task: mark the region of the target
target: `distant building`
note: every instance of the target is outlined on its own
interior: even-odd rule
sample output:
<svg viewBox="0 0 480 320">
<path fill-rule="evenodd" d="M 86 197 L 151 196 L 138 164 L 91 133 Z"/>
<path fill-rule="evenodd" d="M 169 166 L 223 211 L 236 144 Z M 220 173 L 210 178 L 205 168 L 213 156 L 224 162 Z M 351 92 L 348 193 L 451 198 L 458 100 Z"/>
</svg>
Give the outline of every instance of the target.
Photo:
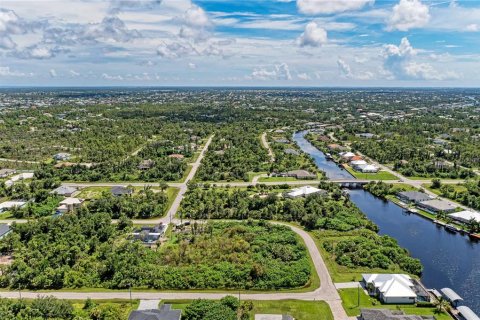
<svg viewBox="0 0 480 320">
<path fill-rule="evenodd" d="M 57 161 L 65 161 L 70 159 L 71 158 L 71 154 L 67 153 L 58 153 L 54 155 L 53 154 L 53 159 Z"/>
<path fill-rule="evenodd" d="M 73 193 L 74 193 L 78 190 L 75 187 L 65 186 L 62 185 L 55 189 L 50 192 L 50 194 L 55 194 L 67 197 L 71 197 Z"/>
<path fill-rule="evenodd" d="M 300 152 L 296 150 L 289 148 L 288 148 L 284 150 L 284 153 L 288 155 L 296 155 L 296 156 L 300 155 Z"/>
<path fill-rule="evenodd" d="M 128 320 L 181 320 L 181 310 L 172 310 L 170 304 L 163 304 L 159 309 L 143 310 L 136 310 L 131 312 L 129 316 Z"/>
<path fill-rule="evenodd" d="M 4 238 L 7 234 L 9 234 L 11 231 L 10 227 L 6 224 L 0 224 L 0 239 Z"/>
<path fill-rule="evenodd" d="M 180 160 L 184 159 L 184 155 L 180 154 L 171 154 L 167 157 L 172 158 L 174 158 Z"/>
<path fill-rule="evenodd" d="M 0 203 L 0 212 L 2 212 L 10 210 L 14 208 L 20 208 L 24 207 L 27 203 L 26 201 L 20 200 L 12 200 L 10 201 L 6 201 L 2 203 Z"/>
<path fill-rule="evenodd" d="M 293 171 L 288 171 L 286 174 L 286 176 L 290 177 L 294 177 L 298 179 L 304 179 L 302 180 L 311 179 L 316 179 L 317 177 L 317 175 L 308 171 L 304 170 L 291 170 Z"/>
<path fill-rule="evenodd" d="M 122 186 L 113 186 L 115 187 L 111 187 L 110 191 L 112 195 L 117 196 L 129 195 L 133 194 L 133 190 L 129 188 Z"/>
<path fill-rule="evenodd" d="M 302 187 L 293 189 L 285 194 L 285 197 L 292 198 L 305 197 L 309 195 L 316 194 L 326 194 L 328 193 L 324 190 L 309 186 L 304 186 Z"/>
<path fill-rule="evenodd" d="M 68 197 L 59 203 L 59 205 L 57 208 L 57 212 L 63 214 L 63 213 L 72 212 L 81 207 L 82 204 L 84 200 L 83 199 Z"/>
<path fill-rule="evenodd" d="M 274 142 L 278 143 L 287 144 L 291 141 L 288 140 L 283 138 L 278 138 L 280 139 L 275 139 Z"/>
<path fill-rule="evenodd" d="M 363 138 L 371 139 L 371 138 L 375 137 L 375 135 L 371 133 L 358 133 L 360 134 L 355 134 L 355 136 Z"/>
<path fill-rule="evenodd" d="M 163 237 L 167 228 L 167 225 L 161 224 L 158 225 L 153 227 L 143 226 L 140 228 L 135 230 L 132 234 L 133 238 L 140 241 L 144 244 L 150 246 L 154 244 L 162 237 Z"/>
<path fill-rule="evenodd" d="M 14 169 L 0 169 L 0 178 L 4 178 L 16 173 L 16 170 Z"/>
<path fill-rule="evenodd" d="M 138 166 L 138 169 L 142 170 L 146 170 L 150 169 L 154 166 L 155 162 L 153 160 L 149 159 L 145 160 L 142 160 Z"/>
<path fill-rule="evenodd" d="M 405 191 L 403 192 L 399 192 L 397 195 L 398 198 L 404 202 L 409 203 L 419 203 L 425 201 L 431 200 L 431 197 L 427 194 L 422 192 L 416 191 Z"/>
</svg>

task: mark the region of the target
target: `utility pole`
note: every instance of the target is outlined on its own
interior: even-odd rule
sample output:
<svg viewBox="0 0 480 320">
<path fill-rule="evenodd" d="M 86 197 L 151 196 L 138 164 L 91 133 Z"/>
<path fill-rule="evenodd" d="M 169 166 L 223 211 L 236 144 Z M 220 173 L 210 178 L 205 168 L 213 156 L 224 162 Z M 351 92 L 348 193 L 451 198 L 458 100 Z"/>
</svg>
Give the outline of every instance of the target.
<svg viewBox="0 0 480 320">
<path fill-rule="evenodd" d="M 131 283 L 129 286 L 129 293 L 130 301 L 130 305 L 132 305 L 132 294 Z"/>
</svg>

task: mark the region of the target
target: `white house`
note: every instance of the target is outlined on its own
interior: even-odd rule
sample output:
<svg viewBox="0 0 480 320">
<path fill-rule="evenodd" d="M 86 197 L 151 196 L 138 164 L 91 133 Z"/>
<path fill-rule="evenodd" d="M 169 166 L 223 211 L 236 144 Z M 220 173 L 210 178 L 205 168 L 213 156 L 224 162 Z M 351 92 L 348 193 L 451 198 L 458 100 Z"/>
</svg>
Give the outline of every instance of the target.
<svg viewBox="0 0 480 320">
<path fill-rule="evenodd" d="M 285 196 L 291 198 L 305 197 L 312 194 L 325 193 L 325 191 L 311 186 L 304 186 L 302 187 L 293 189 L 289 192 L 286 193 Z"/>
<path fill-rule="evenodd" d="M 476 221 L 476 222 L 480 222 L 480 213 L 467 210 L 463 210 L 465 211 L 455 212 L 447 215 L 453 219 L 463 223 L 469 223 L 472 219 Z"/>
<path fill-rule="evenodd" d="M 375 173 L 379 171 L 379 168 L 377 166 L 370 164 L 369 164 L 365 166 L 360 170 L 364 173 Z"/>
<path fill-rule="evenodd" d="M 34 177 L 34 173 L 32 172 L 24 172 L 26 173 L 21 173 L 17 175 L 13 176 L 8 180 L 4 183 L 7 187 L 11 187 L 14 183 L 20 180 L 31 179 Z"/>
<path fill-rule="evenodd" d="M 68 197 L 59 203 L 59 207 L 57 207 L 57 212 L 63 213 L 70 212 L 71 212 L 80 207 L 84 200 L 76 198 Z"/>
<path fill-rule="evenodd" d="M 351 159 L 351 158 L 355 157 L 355 154 L 351 152 L 340 153 L 342 159 L 346 161 L 350 161 Z"/>
<path fill-rule="evenodd" d="M 403 274 L 362 274 L 363 281 L 370 294 L 378 297 L 383 303 L 392 304 L 412 304 L 416 302 L 417 296 L 414 290 L 415 285 L 409 275 Z"/>
</svg>

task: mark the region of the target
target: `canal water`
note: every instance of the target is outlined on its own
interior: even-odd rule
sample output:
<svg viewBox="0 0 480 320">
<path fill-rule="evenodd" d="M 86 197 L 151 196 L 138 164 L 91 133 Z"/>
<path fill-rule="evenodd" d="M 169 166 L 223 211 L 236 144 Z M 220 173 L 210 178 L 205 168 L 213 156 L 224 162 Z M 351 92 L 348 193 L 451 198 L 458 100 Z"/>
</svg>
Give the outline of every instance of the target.
<svg viewBox="0 0 480 320">
<path fill-rule="evenodd" d="M 471 241 L 467 236 L 449 232 L 430 221 L 414 214 L 408 214 L 400 207 L 389 201 L 384 200 L 374 196 L 368 192 L 361 189 L 350 191 L 350 198 L 365 215 L 379 226 L 381 234 L 386 234 L 396 239 L 400 245 L 408 250 L 413 257 L 420 259 L 424 267 L 422 281 L 426 287 L 440 289 L 448 286 L 465 299 L 463 304 L 468 306 L 479 315 L 480 313 L 480 243 Z M 326 172 L 328 178 L 353 178 L 348 172 L 339 167 L 333 162 L 326 159 L 324 154 L 307 141 L 304 137 L 305 132 L 298 132 L 294 134 L 294 139 L 302 150 L 311 155 L 320 169 Z"/>
</svg>

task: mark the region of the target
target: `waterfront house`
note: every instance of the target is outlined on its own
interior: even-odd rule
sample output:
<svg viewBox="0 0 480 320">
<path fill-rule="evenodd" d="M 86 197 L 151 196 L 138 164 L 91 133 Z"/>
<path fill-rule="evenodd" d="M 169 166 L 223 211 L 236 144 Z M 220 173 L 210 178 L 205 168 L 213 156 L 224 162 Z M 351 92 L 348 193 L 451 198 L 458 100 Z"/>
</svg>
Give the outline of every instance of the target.
<svg viewBox="0 0 480 320">
<path fill-rule="evenodd" d="M 133 190 L 130 188 L 129 188 L 122 186 L 115 186 L 111 188 L 110 191 L 112 195 L 117 196 L 129 195 L 133 194 Z"/>
<path fill-rule="evenodd" d="M 305 197 L 309 195 L 316 194 L 326 194 L 328 193 L 324 190 L 309 186 L 304 186 L 302 187 L 296 188 L 286 193 L 285 192 L 285 197 L 292 198 Z"/>
<path fill-rule="evenodd" d="M 343 160 L 348 162 L 349 161 L 354 157 L 357 156 L 354 153 L 350 152 L 343 152 L 345 153 L 340 153 L 340 155 L 342 159 Z"/>
<path fill-rule="evenodd" d="M 361 173 L 376 173 L 380 170 L 379 169 L 377 166 L 370 164 L 366 164 L 368 165 L 360 166 L 359 165 Z"/>
<path fill-rule="evenodd" d="M 399 310 L 383 309 L 361 309 L 361 314 L 359 318 L 361 320 L 433 320 L 437 319 L 433 316 L 408 315 L 406 315 L 403 311 Z"/>
<path fill-rule="evenodd" d="M 422 192 L 416 191 L 404 191 L 398 193 L 397 196 L 401 201 L 408 203 L 419 203 L 425 201 L 431 200 L 431 197 L 427 194 Z"/>
<path fill-rule="evenodd" d="M 304 170 L 291 170 L 293 171 L 288 171 L 287 174 L 288 177 L 294 177 L 298 179 L 308 180 L 309 179 L 316 179 L 317 177 L 317 175 L 308 171 Z"/>
<path fill-rule="evenodd" d="M 448 215 L 448 216 L 455 220 L 460 222 L 463 223 L 468 223 L 473 220 L 474 221 L 480 223 L 480 213 L 478 212 L 471 211 L 467 210 L 463 210 L 465 211 L 455 212 Z"/>
<path fill-rule="evenodd" d="M 389 304 L 411 304 L 415 303 L 417 299 L 417 295 L 415 291 L 415 285 L 412 280 L 411 277 L 405 274 L 362 274 L 362 282 L 371 296 L 376 296 L 381 302 Z"/>
<path fill-rule="evenodd" d="M 74 193 L 78 190 L 75 187 L 65 186 L 62 185 L 55 189 L 50 192 L 50 194 L 54 194 L 67 197 L 71 197 L 73 193 Z"/>
<path fill-rule="evenodd" d="M 139 310 L 135 310 L 130 313 L 128 320 L 181 320 L 181 310 L 171 310 L 171 304 L 163 304 L 159 309 Z"/>
<path fill-rule="evenodd" d="M 425 201 L 418 203 L 418 207 L 426 211 L 434 214 L 443 213 L 450 213 L 455 211 L 456 207 L 452 205 L 448 202 L 443 200 L 435 199 L 431 200 Z"/>
</svg>

